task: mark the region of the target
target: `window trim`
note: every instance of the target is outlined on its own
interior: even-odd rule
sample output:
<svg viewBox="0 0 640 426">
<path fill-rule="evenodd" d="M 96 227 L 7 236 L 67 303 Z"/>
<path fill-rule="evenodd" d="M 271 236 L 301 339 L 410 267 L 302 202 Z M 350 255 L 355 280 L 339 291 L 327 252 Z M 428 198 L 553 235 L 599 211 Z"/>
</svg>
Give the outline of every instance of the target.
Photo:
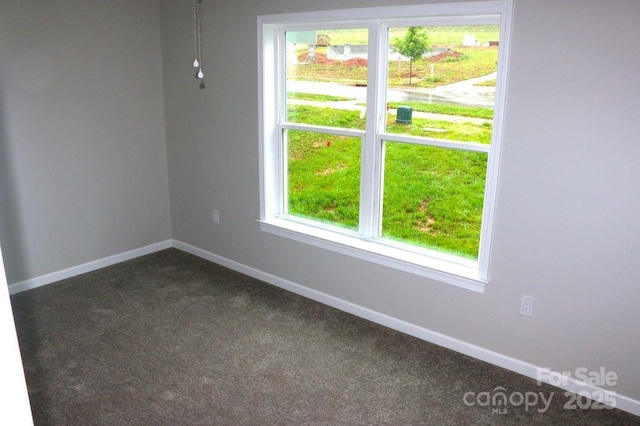
<svg viewBox="0 0 640 426">
<path fill-rule="evenodd" d="M 260 226 L 263 231 L 432 279 L 482 293 L 490 280 L 489 270 L 502 137 L 504 124 L 504 112 L 512 17 L 512 0 L 492 0 L 486 1 L 383 7 L 259 16 L 257 20 L 258 47 L 259 131 Z M 482 20 L 496 15 L 500 16 L 500 51 L 494 109 L 492 143 L 490 147 L 464 145 L 472 151 L 487 152 L 489 148 L 478 261 L 473 261 L 433 250 L 376 238 L 367 238 L 354 231 L 345 230 L 281 213 L 283 191 L 278 189 L 283 179 L 284 155 L 279 133 L 284 129 L 303 129 L 322 132 L 333 131 L 325 127 L 316 128 L 305 124 L 279 124 L 287 88 L 277 80 L 283 73 L 285 46 L 281 45 L 283 26 L 288 30 L 316 25 L 330 26 L 327 22 L 335 24 L 369 29 L 370 58 L 380 67 L 385 65 L 377 61 L 386 44 L 374 34 L 380 29 L 394 25 L 431 22 L 442 25 L 456 25 L 456 16 L 461 16 L 461 22 L 469 23 L 469 16 Z M 367 127 L 364 131 L 353 129 L 334 129 L 339 132 L 363 138 L 362 177 L 374 175 L 380 170 L 365 170 L 365 167 L 381 167 L 375 144 L 387 140 L 408 143 L 421 143 L 410 136 L 379 132 L 383 105 L 376 105 L 382 101 L 373 95 L 375 91 L 382 93 L 386 88 L 378 68 L 373 66 L 369 68 L 368 100 L 378 99 L 367 103 L 367 116 L 377 118 L 367 121 Z M 361 208 L 378 208 L 382 182 L 375 182 L 361 198 Z M 457 142 L 431 139 L 429 145 L 456 149 Z M 359 227 L 376 227 L 376 223 L 364 223 Z M 366 143 L 365 137 L 375 138 L 375 143 Z M 358 18 L 343 19 L 347 16 Z"/>
</svg>

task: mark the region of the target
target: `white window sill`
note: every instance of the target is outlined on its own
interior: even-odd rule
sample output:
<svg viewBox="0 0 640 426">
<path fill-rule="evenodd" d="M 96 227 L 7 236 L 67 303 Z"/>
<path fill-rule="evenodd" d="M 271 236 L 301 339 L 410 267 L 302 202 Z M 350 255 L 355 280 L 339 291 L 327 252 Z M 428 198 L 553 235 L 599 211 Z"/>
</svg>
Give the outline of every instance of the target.
<svg viewBox="0 0 640 426">
<path fill-rule="evenodd" d="M 479 275 L 477 262 L 467 260 L 434 252 L 433 257 L 428 250 L 420 250 L 412 251 L 390 245 L 383 244 L 375 240 L 367 240 L 355 234 L 351 235 L 347 232 L 341 233 L 295 221 L 279 218 L 259 221 L 262 230 L 269 233 L 309 244 L 386 266 L 473 291 L 483 293 L 488 280 L 482 279 Z"/>
</svg>

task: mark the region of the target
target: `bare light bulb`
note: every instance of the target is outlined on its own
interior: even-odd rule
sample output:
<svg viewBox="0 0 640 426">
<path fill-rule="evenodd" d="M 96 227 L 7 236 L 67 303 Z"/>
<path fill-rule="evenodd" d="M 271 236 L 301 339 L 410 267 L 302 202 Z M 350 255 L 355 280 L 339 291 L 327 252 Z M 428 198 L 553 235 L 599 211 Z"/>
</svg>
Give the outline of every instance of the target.
<svg viewBox="0 0 640 426">
<path fill-rule="evenodd" d="M 203 75 L 202 69 L 199 69 L 198 73 L 197 75 L 199 79 L 202 79 L 204 77 L 204 73 Z"/>
<path fill-rule="evenodd" d="M 194 68 L 198 68 L 200 65 L 200 64 L 197 58 L 196 58 L 193 63 Z"/>
</svg>

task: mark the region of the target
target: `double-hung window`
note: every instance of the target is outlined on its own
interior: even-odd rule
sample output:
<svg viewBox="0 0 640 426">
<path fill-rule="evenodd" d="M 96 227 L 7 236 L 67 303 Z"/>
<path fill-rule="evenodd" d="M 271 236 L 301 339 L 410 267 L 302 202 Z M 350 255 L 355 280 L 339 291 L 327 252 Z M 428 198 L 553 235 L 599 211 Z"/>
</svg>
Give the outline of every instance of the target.
<svg viewBox="0 0 640 426">
<path fill-rule="evenodd" d="M 491 236 L 498 177 L 509 39 L 511 0 L 504 0 L 271 15 L 258 17 L 261 208 L 261 229 L 275 234 L 481 292 L 489 279 Z"/>
</svg>

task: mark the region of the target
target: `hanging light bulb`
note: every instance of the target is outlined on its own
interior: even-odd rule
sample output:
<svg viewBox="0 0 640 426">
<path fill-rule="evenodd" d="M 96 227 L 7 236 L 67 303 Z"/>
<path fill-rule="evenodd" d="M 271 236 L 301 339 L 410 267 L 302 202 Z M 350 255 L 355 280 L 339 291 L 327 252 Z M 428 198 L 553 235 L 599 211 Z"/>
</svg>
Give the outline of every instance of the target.
<svg viewBox="0 0 640 426">
<path fill-rule="evenodd" d="M 202 79 L 204 75 L 202 69 L 202 59 L 201 36 L 201 27 L 200 0 L 193 0 L 193 16 L 194 38 L 194 54 L 195 58 L 193 64 L 194 68 L 198 69 L 197 78 Z"/>
</svg>

